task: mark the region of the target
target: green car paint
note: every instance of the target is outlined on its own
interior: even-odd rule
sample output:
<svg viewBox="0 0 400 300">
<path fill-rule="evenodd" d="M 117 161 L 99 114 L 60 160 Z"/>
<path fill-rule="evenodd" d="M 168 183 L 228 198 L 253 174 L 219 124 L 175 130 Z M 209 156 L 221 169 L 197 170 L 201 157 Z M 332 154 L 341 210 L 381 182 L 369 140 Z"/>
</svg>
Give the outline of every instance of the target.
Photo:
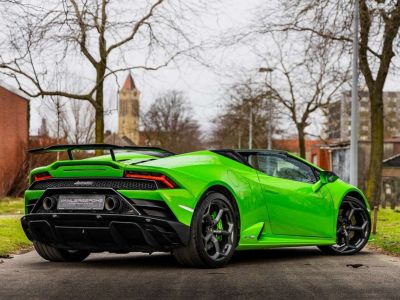
<svg viewBox="0 0 400 300">
<path fill-rule="evenodd" d="M 363 201 L 369 210 L 368 203 L 360 190 L 338 179 L 328 183 L 321 179 L 314 184 L 270 176 L 252 167 L 211 151 L 206 150 L 160 158 L 137 153 L 116 153 L 116 162 L 108 155 L 78 160 L 57 161 L 48 166 L 33 169 L 30 176 L 30 183 L 36 174 L 47 172 L 54 178 L 80 178 L 84 179 L 97 178 L 122 178 L 125 171 L 134 171 L 151 172 L 164 174 L 176 183 L 178 187 L 171 189 L 145 190 L 117 190 L 126 198 L 165 202 L 180 223 L 190 226 L 196 205 L 209 189 L 227 191 L 235 201 L 239 213 L 240 223 L 240 240 L 237 250 L 266 248 L 271 247 L 315 245 L 332 245 L 336 243 L 336 224 L 340 204 L 346 195 L 351 195 Z M 28 190 L 25 193 L 26 214 L 29 203 L 40 198 L 44 190 Z M 287 155 L 306 164 L 319 171 L 323 170 L 289 152 Z"/>
</svg>

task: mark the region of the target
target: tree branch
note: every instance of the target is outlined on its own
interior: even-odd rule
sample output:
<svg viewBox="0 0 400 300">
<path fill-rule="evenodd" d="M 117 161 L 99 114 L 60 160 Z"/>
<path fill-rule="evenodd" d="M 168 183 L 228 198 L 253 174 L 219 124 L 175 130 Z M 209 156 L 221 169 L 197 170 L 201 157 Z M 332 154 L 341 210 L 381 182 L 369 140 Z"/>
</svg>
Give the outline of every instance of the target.
<svg viewBox="0 0 400 300">
<path fill-rule="evenodd" d="M 135 23 L 129 36 L 128 36 L 124 39 L 110 46 L 107 50 L 107 54 L 109 54 L 112 50 L 117 48 L 132 40 L 133 39 L 140 28 L 147 20 L 151 18 L 155 9 L 165 1 L 166 0 L 158 0 L 151 6 L 149 12 L 138 21 Z"/>
<path fill-rule="evenodd" d="M 77 4 L 75 0 L 69 0 L 73 6 L 75 14 L 80 30 L 80 40 L 78 37 L 77 40 L 80 47 L 81 51 L 84 55 L 96 69 L 98 63 L 95 59 L 90 53 L 87 47 L 86 46 L 86 37 L 87 39 L 86 30 L 86 24 L 83 19 L 82 15 Z"/>
</svg>

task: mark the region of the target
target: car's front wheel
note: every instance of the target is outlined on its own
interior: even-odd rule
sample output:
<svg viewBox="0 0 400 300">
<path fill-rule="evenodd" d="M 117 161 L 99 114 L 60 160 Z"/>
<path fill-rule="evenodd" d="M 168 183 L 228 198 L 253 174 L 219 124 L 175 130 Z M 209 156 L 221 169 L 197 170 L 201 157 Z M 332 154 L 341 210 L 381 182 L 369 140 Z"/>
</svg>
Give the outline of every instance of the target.
<svg viewBox="0 0 400 300">
<path fill-rule="evenodd" d="M 173 253 L 178 262 L 185 266 L 210 268 L 220 267 L 228 263 L 232 256 L 237 245 L 238 231 L 238 216 L 232 204 L 226 196 L 217 192 L 211 192 L 205 195 L 195 210 L 192 221 L 190 240 L 187 246 L 175 249 Z"/>
<path fill-rule="evenodd" d="M 90 252 L 86 251 L 78 250 L 69 250 L 59 249 L 39 242 L 35 241 L 33 243 L 35 249 L 40 256 L 46 260 L 54 262 L 79 262 L 85 260 L 89 256 Z"/>
<path fill-rule="evenodd" d="M 353 197 L 347 196 L 343 201 L 340 207 L 337 222 L 337 244 L 330 246 L 319 246 L 321 251 L 328 254 L 343 254 L 345 255 L 357 253 L 365 246 L 369 239 L 371 228 L 371 221 L 369 213 L 363 202 Z"/>
</svg>

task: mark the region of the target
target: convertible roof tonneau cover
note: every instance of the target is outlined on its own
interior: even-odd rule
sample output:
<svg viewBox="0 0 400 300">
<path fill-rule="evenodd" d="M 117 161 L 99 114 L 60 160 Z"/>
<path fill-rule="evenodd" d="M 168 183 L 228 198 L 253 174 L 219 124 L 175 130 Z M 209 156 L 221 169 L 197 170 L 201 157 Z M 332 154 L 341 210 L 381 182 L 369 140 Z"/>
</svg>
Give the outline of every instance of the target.
<svg viewBox="0 0 400 300">
<path fill-rule="evenodd" d="M 54 152 L 67 152 L 70 160 L 74 160 L 73 159 L 72 151 L 78 150 L 109 150 L 111 156 L 114 161 L 116 160 L 114 150 L 121 150 L 141 152 L 148 153 L 153 156 L 160 157 L 166 157 L 175 155 L 175 153 L 156 147 L 151 147 L 129 146 L 121 146 L 109 144 L 64 144 L 62 145 L 54 145 L 42 148 L 36 148 L 28 150 L 28 152 L 35 154 L 49 153 Z"/>
<path fill-rule="evenodd" d="M 254 149 L 219 149 L 215 150 L 211 150 L 214 152 L 234 160 L 240 163 L 242 163 L 248 166 L 252 167 L 247 160 L 242 154 L 247 154 L 256 153 L 262 151 L 267 152 L 284 155 L 288 155 L 286 151 L 278 150 L 274 150 Z"/>
</svg>

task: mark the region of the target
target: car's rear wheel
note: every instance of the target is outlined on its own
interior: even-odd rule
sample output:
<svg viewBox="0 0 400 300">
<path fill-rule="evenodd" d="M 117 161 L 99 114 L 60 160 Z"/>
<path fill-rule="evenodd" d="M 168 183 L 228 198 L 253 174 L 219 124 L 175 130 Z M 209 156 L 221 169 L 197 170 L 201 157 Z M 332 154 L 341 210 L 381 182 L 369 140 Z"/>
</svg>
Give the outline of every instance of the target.
<svg viewBox="0 0 400 300">
<path fill-rule="evenodd" d="M 35 249 L 40 256 L 46 260 L 54 262 L 78 262 L 82 261 L 87 258 L 91 253 L 87 251 L 77 250 L 69 250 L 59 249 L 39 242 L 35 241 L 33 243 Z"/>
<path fill-rule="evenodd" d="M 325 253 L 332 254 L 347 255 L 359 252 L 367 243 L 370 235 L 371 227 L 371 221 L 369 213 L 363 202 L 353 197 L 347 196 L 343 201 L 340 207 L 337 222 L 337 244 L 330 246 L 319 246 L 320 250 Z"/>
<path fill-rule="evenodd" d="M 178 262 L 185 266 L 210 268 L 220 267 L 229 262 L 233 254 L 237 244 L 238 234 L 238 215 L 232 204 L 226 196 L 220 193 L 215 192 L 211 192 L 205 195 L 195 210 L 192 221 L 190 241 L 187 246 L 175 249 L 173 253 Z"/>
</svg>

